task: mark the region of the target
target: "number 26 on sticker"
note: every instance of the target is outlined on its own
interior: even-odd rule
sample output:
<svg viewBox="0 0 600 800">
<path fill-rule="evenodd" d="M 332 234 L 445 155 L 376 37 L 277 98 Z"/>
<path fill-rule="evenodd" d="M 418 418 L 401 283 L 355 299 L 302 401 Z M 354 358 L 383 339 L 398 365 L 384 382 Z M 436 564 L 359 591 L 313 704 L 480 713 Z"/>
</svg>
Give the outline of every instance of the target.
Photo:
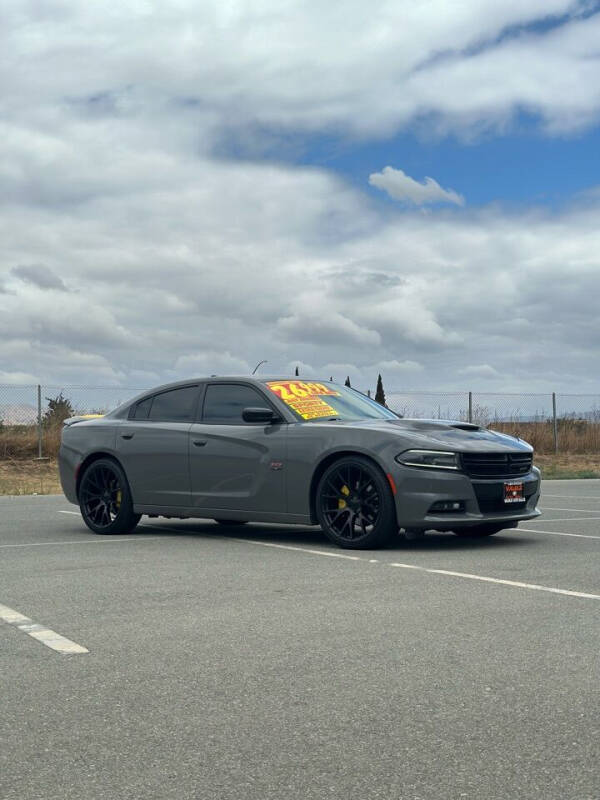
<svg viewBox="0 0 600 800">
<path fill-rule="evenodd" d="M 309 383 L 298 381 L 289 382 L 275 383 L 268 383 L 269 388 L 286 402 L 292 402 L 299 398 L 303 398 L 311 396 L 320 395 L 337 394 L 323 385 L 318 383 Z"/>
</svg>

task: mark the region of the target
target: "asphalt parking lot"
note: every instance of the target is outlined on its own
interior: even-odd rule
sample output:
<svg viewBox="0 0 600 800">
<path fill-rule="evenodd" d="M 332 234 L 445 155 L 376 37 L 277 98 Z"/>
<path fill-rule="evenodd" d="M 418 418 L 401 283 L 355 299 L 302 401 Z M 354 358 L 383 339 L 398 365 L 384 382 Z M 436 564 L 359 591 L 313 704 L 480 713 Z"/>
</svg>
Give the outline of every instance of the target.
<svg viewBox="0 0 600 800">
<path fill-rule="evenodd" d="M 541 518 L 485 540 L 471 541 L 440 533 L 378 551 L 348 552 L 332 547 L 317 529 L 259 525 L 225 529 L 209 521 L 144 520 L 134 535 L 94 537 L 63 497 L 0 497 L 0 648 L 1 700 L 0 797 L 4 800 L 115 798 L 289 800 L 318 798 L 430 800 L 440 798 L 595 800 L 600 797 L 598 686 L 600 587 L 600 480 L 544 482 Z"/>
</svg>

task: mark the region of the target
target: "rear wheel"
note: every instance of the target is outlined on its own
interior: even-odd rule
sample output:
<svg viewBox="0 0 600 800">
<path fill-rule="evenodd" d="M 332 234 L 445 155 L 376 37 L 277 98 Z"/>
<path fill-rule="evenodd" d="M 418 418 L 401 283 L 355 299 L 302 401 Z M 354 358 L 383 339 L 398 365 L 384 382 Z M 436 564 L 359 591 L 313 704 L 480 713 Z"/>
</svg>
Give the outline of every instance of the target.
<svg viewBox="0 0 600 800">
<path fill-rule="evenodd" d="M 327 537 L 341 547 L 355 549 L 380 547 L 387 543 L 398 531 L 393 497 L 388 481 L 380 469 L 368 459 L 360 456 L 340 458 L 326 469 L 318 484 L 316 496 L 316 512 L 318 521 Z"/>
<path fill-rule="evenodd" d="M 479 538 L 493 535 L 505 529 L 502 527 L 491 525 L 483 525 L 474 527 L 455 530 L 452 532 L 456 535 L 463 538 Z"/>
<path fill-rule="evenodd" d="M 91 530 L 98 534 L 121 534 L 130 533 L 137 525 L 142 515 L 134 513 L 130 489 L 124 472 L 118 463 L 110 459 L 98 459 L 87 467 L 82 478 L 79 491 L 80 510 L 84 521 Z"/>
</svg>

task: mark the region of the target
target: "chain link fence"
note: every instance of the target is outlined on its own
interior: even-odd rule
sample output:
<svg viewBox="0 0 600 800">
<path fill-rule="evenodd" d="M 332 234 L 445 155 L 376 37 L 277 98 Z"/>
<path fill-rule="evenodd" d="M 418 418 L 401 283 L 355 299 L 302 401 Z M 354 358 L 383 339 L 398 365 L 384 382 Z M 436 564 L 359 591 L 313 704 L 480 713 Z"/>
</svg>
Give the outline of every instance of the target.
<svg viewBox="0 0 600 800">
<path fill-rule="evenodd" d="M 62 386 L 56 385 L 0 385 L 0 459 L 31 457 L 41 458 L 56 455 L 59 446 L 62 423 L 66 418 L 78 415 L 106 413 L 141 392 L 144 388 L 128 387 Z"/>
<path fill-rule="evenodd" d="M 410 392 L 387 388 L 386 393 L 387 405 L 403 417 L 468 421 L 527 439 L 539 453 L 600 453 L 600 394 L 521 393 L 507 394 L 466 391 L 440 392 Z M 57 452 L 63 418 L 75 415 L 108 412 L 143 391 L 146 387 L 113 387 L 38 385 L 0 385 L 0 459 L 53 456 Z"/>
</svg>

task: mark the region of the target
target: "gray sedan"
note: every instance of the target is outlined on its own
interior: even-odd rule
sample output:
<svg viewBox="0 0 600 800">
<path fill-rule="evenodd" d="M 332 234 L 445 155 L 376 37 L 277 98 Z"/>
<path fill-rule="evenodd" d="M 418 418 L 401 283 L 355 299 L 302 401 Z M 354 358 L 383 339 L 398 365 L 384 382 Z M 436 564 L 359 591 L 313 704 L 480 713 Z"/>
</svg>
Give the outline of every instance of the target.
<svg viewBox="0 0 600 800">
<path fill-rule="evenodd" d="M 427 530 L 451 531 L 460 536 L 487 536 L 539 515 L 540 472 L 533 464 L 533 450 L 525 441 L 463 422 L 402 418 L 357 391 L 334 383 L 285 378 L 218 377 L 197 379 L 165 385 L 139 396 L 103 417 L 91 419 L 76 417 L 66 421 L 59 456 L 61 481 L 67 500 L 79 505 L 85 524 L 97 534 L 124 534 L 133 530 L 143 515 L 185 518 L 213 518 L 224 525 L 238 525 L 249 521 L 320 525 L 327 537 L 344 548 L 371 548 L 385 545 L 401 528 L 414 537 Z"/>
</svg>

